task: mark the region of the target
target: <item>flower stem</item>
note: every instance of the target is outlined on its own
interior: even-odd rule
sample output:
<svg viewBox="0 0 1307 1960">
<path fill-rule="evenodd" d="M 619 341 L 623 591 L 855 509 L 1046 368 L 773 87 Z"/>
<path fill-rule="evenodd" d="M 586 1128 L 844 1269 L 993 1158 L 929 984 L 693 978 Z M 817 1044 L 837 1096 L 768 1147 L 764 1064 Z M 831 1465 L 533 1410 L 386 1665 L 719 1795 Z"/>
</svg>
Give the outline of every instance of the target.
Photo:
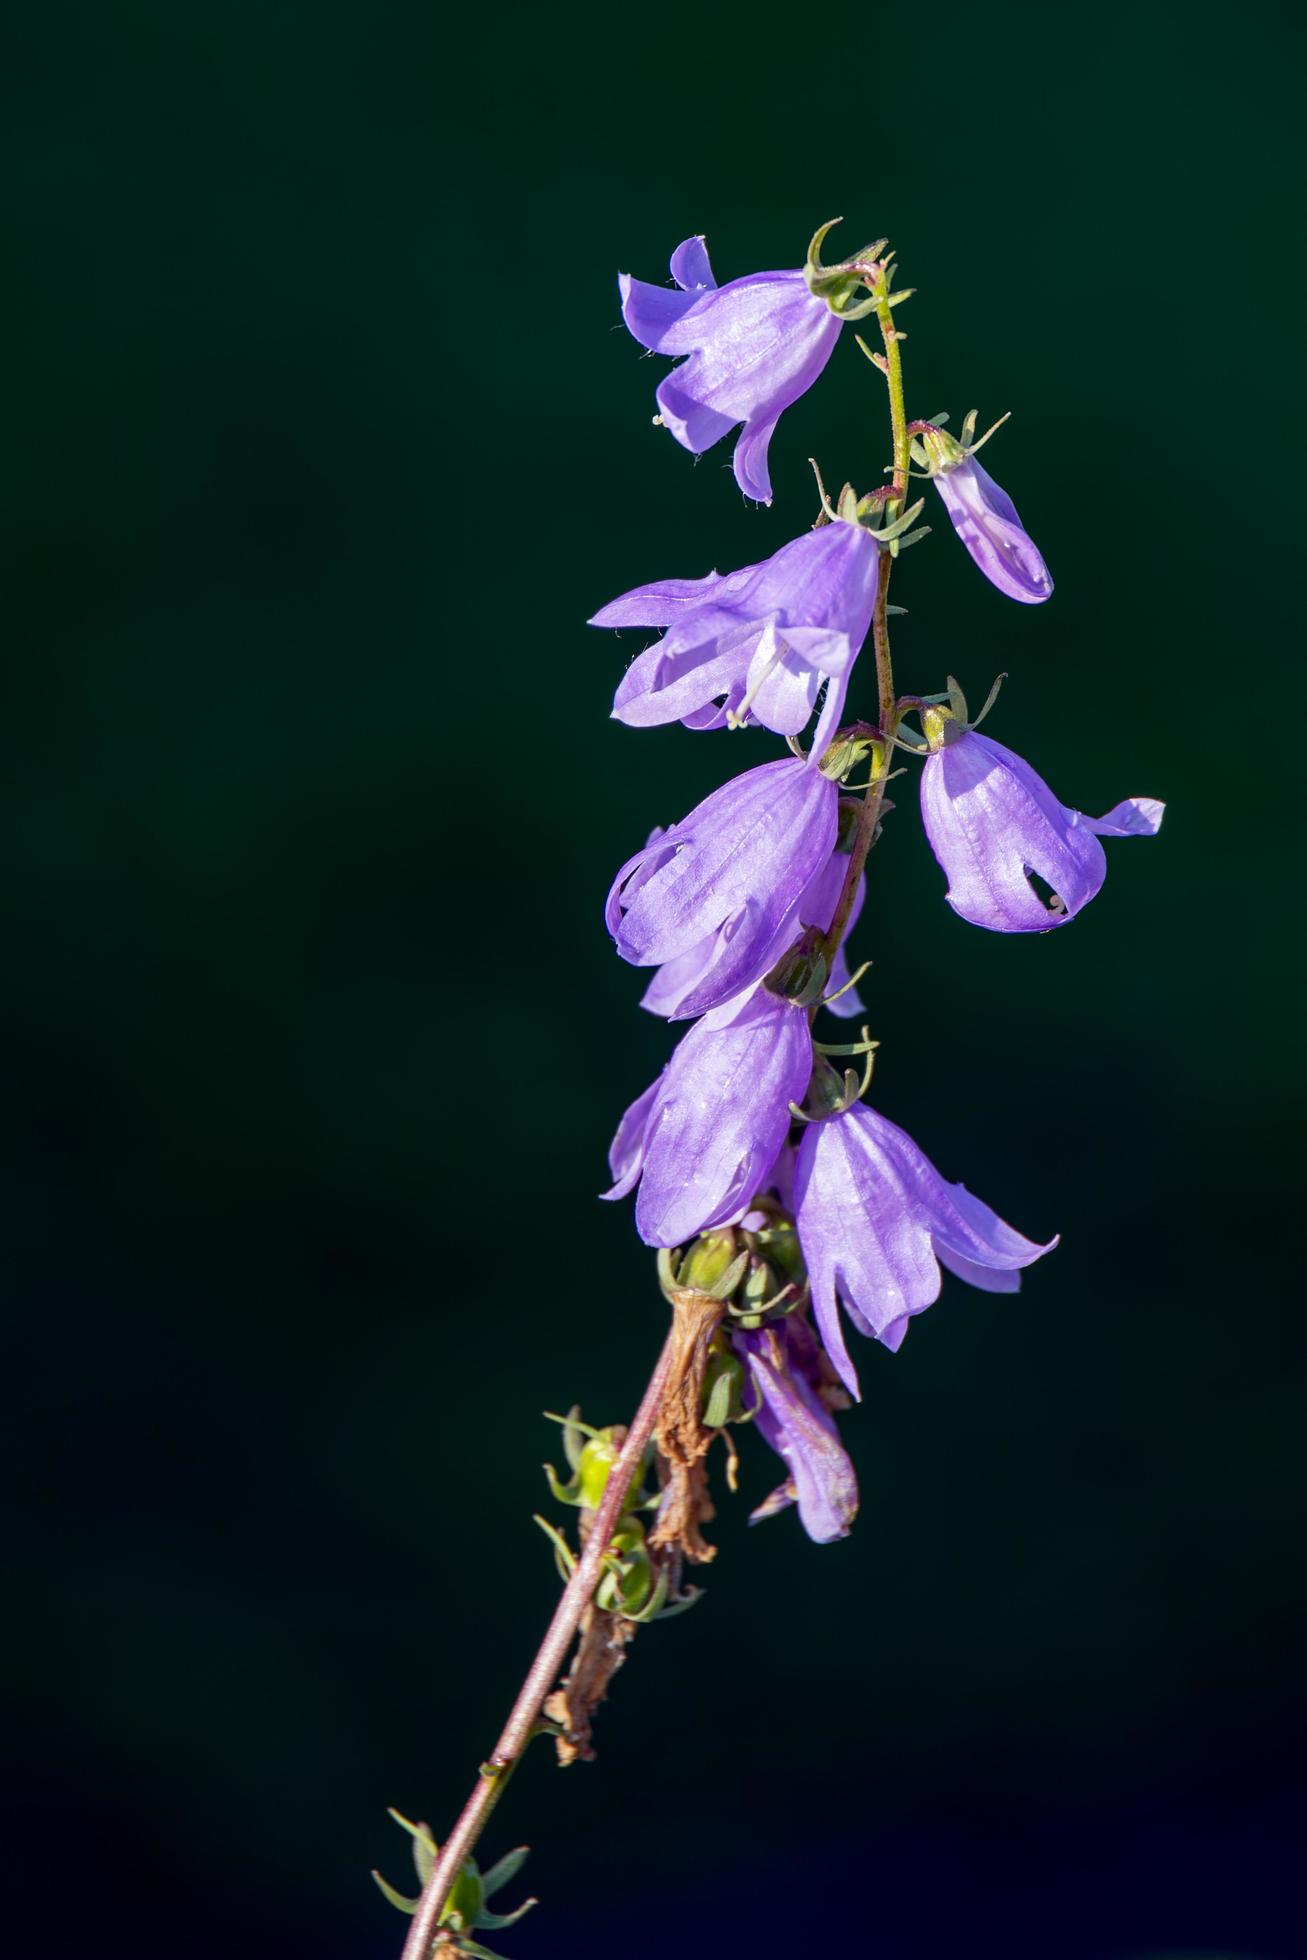
<svg viewBox="0 0 1307 1960">
<path fill-rule="evenodd" d="M 900 716 L 894 684 L 887 616 L 888 592 L 894 557 L 890 549 L 881 550 L 872 625 L 878 689 L 880 731 L 883 747 L 864 796 L 843 887 L 824 942 L 827 960 L 831 961 L 843 938 L 880 815 Z M 882 268 L 875 283 L 876 312 L 885 349 L 885 370 L 888 387 L 893 451 L 893 495 L 886 507 L 892 518 L 906 501 L 909 465 L 909 438 L 905 405 L 900 339 L 893 322 L 888 275 Z"/>
<path fill-rule="evenodd" d="M 559 1675 L 582 1616 L 593 1595 L 600 1576 L 601 1563 L 619 1521 L 624 1502 L 655 1429 L 674 1352 L 674 1337 L 669 1334 L 609 1477 L 580 1554 L 492 1755 L 482 1766 L 476 1784 L 440 1852 L 413 1916 L 401 1960 L 429 1960 L 441 1913 L 458 1876 L 534 1732 L 544 1702 Z"/>
<path fill-rule="evenodd" d="M 873 293 L 884 346 L 892 430 L 894 500 L 890 507 L 893 515 L 897 515 L 905 500 L 909 475 L 910 442 L 905 407 L 900 337 L 894 325 L 890 296 L 890 280 L 888 272 L 882 268 Z"/>
</svg>

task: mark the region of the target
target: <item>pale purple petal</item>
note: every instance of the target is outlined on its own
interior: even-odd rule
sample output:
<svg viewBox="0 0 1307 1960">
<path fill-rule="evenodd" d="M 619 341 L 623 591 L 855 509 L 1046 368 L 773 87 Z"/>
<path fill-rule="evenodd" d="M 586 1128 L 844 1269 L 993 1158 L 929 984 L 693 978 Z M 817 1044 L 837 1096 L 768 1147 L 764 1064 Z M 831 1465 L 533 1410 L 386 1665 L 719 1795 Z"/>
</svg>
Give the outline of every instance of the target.
<svg viewBox="0 0 1307 1960">
<path fill-rule="evenodd" d="M 779 420 L 779 411 L 761 418 L 751 418 L 744 423 L 732 457 L 732 468 L 738 485 L 744 497 L 769 506 L 773 496 L 769 468 L 769 448 Z M 824 364 L 824 359 L 818 366 L 814 378 Z"/>
<path fill-rule="evenodd" d="M 1165 803 L 1151 798 L 1130 798 L 1117 805 L 1102 818 L 1094 819 L 1082 816 L 1080 820 L 1097 836 L 1115 838 L 1156 835 L 1160 828 L 1165 808 Z"/>
<path fill-rule="evenodd" d="M 770 950 L 780 927 L 833 849 L 837 822 L 838 788 L 795 758 L 783 758 L 749 771 L 720 788 L 621 867 L 610 893 L 605 917 L 620 954 L 633 965 L 653 965 L 681 959 L 707 940 L 713 945 L 709 964 L 678 1009 L 682 1015 L 697 1015 L 735 996 L 761 978 L 771 963 Z"/>
<path fill-rule="evenodd" d="M 683 370 L 678 368 L 660 382 L 654 393 L 662 424 L 683 447 L 696 455 L 701 454 L 727 435 L 736 424 L 736 417 L 715 408 L 684 389 L 678 380 Z"/>
<path fill-rule="evenodd" d="M 619 274 L 619 287 L 624 322 L 635 339 L 652 352 L 664 351 L 665 338 L 681 319 L 702 297 L 701 292 L 679 290 L 642 281 L 625 274 Z"/>
<path fill-rule="evenodd" d="M 856 1377 L 843 1346 L 837 1308 L 841 1301 L 858 1331 L 876 1337 L 900 1319 L 925 1309 L 939 1296 L 940 1277 L 926 1222 L 904 1188 L 896 1155 L 886 1149 L 870 1109 L 857 1103 L 843 1115 L 809 1125 L 799 1144 L 795 1181 L 796 1219 L 812 1289 L 813 1311 L 825 1346 L 851 1393 L 858 1394 Z"/>
<path fill-rule="evenodd" d="M 649 1115 L 666 1073 L 665 1069 L 628 1108 L 621 1119 L 609 1152 L 609 1165 L 616 1182 L 600 1196 L 607 1201 L 623 1198 L 633 1189 L 643 1170 Z"/>
<path fill-rule="evenodd" d="M 804 1528 L 813 1542 L 826 1543 L 847 1536 L 858 1509 L 857 1483 L 852 1464 L 840 1443 L 834 1419 L 789 1348 L 789 1322 L 776 1329 L 764 1329 L 736 1336 L 737 1345 L 743 1348 L 760 1404 L 756 1418 L 757 1430 L 781 1458 L 790 1472 L 786 1483 L 750 1515 L 753 1523 L 796 1501 Z"/>
<path fill-rule="evenodd" d="M 724 577 L 714 572 L 700 579 L 674 579 L 657 581 L 633 589 L 602 608 L 587 622 L 595 626 L 613 628 L 632 626 L 670 626 L 683 617 L 701 614 L 720 601 L 719 596 L 745 590 L 759 568 L 750 565 Z"/>
<path fill-rule="evenodd" d="M 824 681 L 827 687 L 810 759 L 815 768 L 842 711 L 849 673 L 870 627 L 878 573 L 876 546 L 861 527 L 840 521 L 791 541 L 764 563 L 702 580 L 663 580 L 633 590 L 599 611 L 590 623 L 605 626 L 663 624 L 669 628 L 663 639 L 637 656 L 616 691 L 613 715 L 631 725 L 645 726 L 680 719 L 696 727 L 721 726 L 730 717 L 757 721 L 781 734 L 797 734 L 810 718 Z"/>
<path fill-rule="evenodd" d="M 1024 1238 L 963 1186 L 947 1184 L 910 1136 L 865 1104 L 854 1104 L 849 1110 L 808 1127 L 799 1146 L 795 1184 L 797 1225 L 812 1288 L 813 1310 L 826 1347 L 847 1386 L 856 1394 L 856 1380 L 841 1341 L 838 1310 L 841 1303 L 855 1326 L 894 1349 L 902 1342 L 910 1317 L 932 1304 L 940 1292 L 940 1260 L 959 1277 L 991 1293 L 1014 1290 L 1015 1273 L 1053 1248 Z"/>
<path fill-rule="evenodd" d="M 682 288 L 691 291 L 716 288 L 717 283 L 711 269 L 704 235 L 695 235 L 685 240 L 672 255 L 670 266 L 672 276 Z"/>
<path fill-rule="evenodd" d="M 1097 894 L 1106 873 L 1106 859 L 1101 844 L 1075 813 L 1066 811 L 1039 777 L 1018 756 L 973 730 L 927 758 L 921 777 L 922 816 L 931 846 L 949 881 L 948 902 L 960 916 L 987 929 L 1008 932 L 1045 931 L 1065 923 Z M 1064 909 L 1054 912 L 1029 883 L 1028 872 L 1036 873 L 1058 895 Z"/>
<path fill-rule="evenodd" d="M 972 456 L 953 467 L 937 474 L 932 478 L 947 508 L 956 531 L 980 570 L 1006 595 L 1022 603 L 1038 603 L 1048 599 L 1054 587 L 1043 558 L 1022 525 L 1010 498 Z"/>
<path fill-rule="evenodd" d="M 740 1000 L 727 1003 L 698 1021 L 676 1048 L 650 1113 L 643 1175 L 637 1201 L 636 1226 L 647 1245 L 671 1246 L 683 1243 L 702 1230 L 738 1220 L 767 1180 L 786 1138 L 790 1120 L 789 1103 L 805 1094 L 811 1067 L 811 1046 L 806 1014 L 758 988 Z"/>
<path fill-rule="evenodd" d="M 656 390 L 661 419 L 676 439 L 694 453 L 701 453 L 739 423 L 744 425 L 733 463 L 742 493 L 766 504 L 772 500 L 767 451 L 779 414 L 805 392 L 820 375 L 838 338 L 841 322 L 823 300 L 811 294 L 802 270 L 760 273 L 715 287 L 702 238 L 691 238 L 680 246 L 672 261 L 673 274 L 686 290 L 660 289 L 622 274 L 620 282 L 625 323 L 641 345 L 663 354 L 688 356 Z"/>
<path fill-rule="evenodd" d="M 630 726 L 660 725 L 679 719 L 690 725 L 710 726 L 724 725 L 727 712 L 743 703 L 751 649 L 761 628 L 742 634 L 735 616 L 714 611 L 701 620 L 685 621 L 636 658 L 626 672 L 615 693 L 612 716 Z M 706 637 L 694 637 L 701 629 Z"/>
<path fill-rule="evenodd" d="M 813 926 L 827 930 L 834 916 L 850 861 L 848 855 L 834 850 L 818 871 L 781 927 L 771 950 L 768 967 L 774 966 L 799 937 L 804 927 Z M 834 954 L 827 992 L 834 993 L 845 986 L 850 977 L 847 959 L 847 937 L 857 923 L 865 898 L 866 884 L 864 875 L 859 878 L 843 942 Z M 856 988 L 851 987 L 836 1000 L 827 1003 L 830 1012 L 842 1019 L 854 1018 L 864 1012 L 864 1005 Z"/>
</svg>

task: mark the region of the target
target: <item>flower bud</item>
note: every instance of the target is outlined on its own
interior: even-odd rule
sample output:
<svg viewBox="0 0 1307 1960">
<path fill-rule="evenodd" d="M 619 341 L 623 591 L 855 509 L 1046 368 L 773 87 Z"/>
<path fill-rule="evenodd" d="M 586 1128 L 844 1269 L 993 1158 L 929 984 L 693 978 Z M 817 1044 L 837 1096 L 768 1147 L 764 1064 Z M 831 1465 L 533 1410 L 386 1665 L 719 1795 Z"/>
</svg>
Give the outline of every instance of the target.
<svg viewBox="0 0 1307 1960">
<path fill-rule="evenodd" d="M 721 1428 L 731 1421 L 738 1420 L 742 1410 L 741 1395 L 745 1374 L 742 1362 L 719 1332 L 714 1338 L 705 1370 L 702 1404 L 704 1428 L 712 1430 Z"/>
<path fill-rule="evenodd" d="M 586 1441 L 580 1453 L 577 1469 L 581 1505 L 591 1510 L 597 1509 L 602 1499 L 610 1472 L 620 1452 L 609 1429 Z"/>
<path fill-rule="evenodd" d="M 469 1929 L 476 1924 L 484 1903 L 484 1891 L 479 1871 L 475 1861 L 469 1858 L 460 1869 L 441 1915 L 441 1924 L 457 1924 L 458 1929 Z"/>
<path fill-rule="evenodd" d="M 824 945 L 824 934 L 821 928 L 810 926 L 764 978 L 765 990 L 801 1008 L 813 1007 L 823 998 L 829 978 L 830 968 Z"/>
<path fill-rule="evenodd" d="M 736 1235 L 731 1227 L 704 1233 L 692 1243 L 682 1259 L 676 1279 L 679 1288 L 706 1293 L 716 1293 L 738 1255 Z"/>
</svg>

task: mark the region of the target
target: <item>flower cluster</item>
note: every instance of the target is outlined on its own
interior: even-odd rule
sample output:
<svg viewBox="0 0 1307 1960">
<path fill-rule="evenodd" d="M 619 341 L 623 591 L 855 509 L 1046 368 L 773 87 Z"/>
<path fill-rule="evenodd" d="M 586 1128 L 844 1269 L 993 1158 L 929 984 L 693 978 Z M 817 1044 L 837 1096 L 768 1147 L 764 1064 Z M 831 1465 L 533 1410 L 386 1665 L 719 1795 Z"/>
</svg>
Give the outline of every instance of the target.
<svg viewBox="0 0 1307 1960">
<path fill-rule="evenodd" d="M 787 738 L 792 753 L 747 769 L 639 848 L 615 874 L 606 924 L 624 961 L 653 970 L 642 1004 L 667 1020 L 692 1020 L 663 1071 L 623 1115 L 610 1153 L 613 1199 L 636 1190 L 636 1229 L 650 1247 L 674 1249 L 726 1229 L 752 1261 L 780 1225 L 794 1245 L 791 1268 L 770 1298 L 730 1302 L 727 1336 L 745 1384 L 740 1406 L 785 1464 L 786 1480 L 755 1516 L 795 1502 L 807 1532 L 821 1542 L 845 1535 L 857 1506 L 856 1484 L 832 1412 L 860 1393 L 843 1323 L 897 1350 L 913 1317 L 937 1300 L 944 1271 L 986 1293 L 1014 1292 L 1021 1272 L 1058 1242 L 1027 1239 L 961 1183 L 950 1183 L 906 1132 L 865 1100 L 874 1042 L 829 1043 L 813 1033 L 817 1012 L 861 1013 L 843 950 L 862 903 L 866 860 L 887 809 L 884 784 L 902 752 L 919 759 L 921 816 L 956 914 L 993 932 L 1045 932 L 1073 919 L 1100 890 L 1107 866 L 1101 839 L 1155 834 L 1163 806 L 1135 797 L 1096 820 L 1061 802 L 1028 763 L 979 731 L 955 682 L 936 696 L 896 696 L 890 671 L 886 592 L 897 555 L 920 535 L 909 499 L 910 464 L 931 480 L 972 560 L 999 591 L 1023 604 L 1047 601 L 1053 583 L 1012 502 L 976 460 L 971 416 L 957 442 L 936 423 L 906 422 L 892 262 L 881 243 L 833 267 L 821 262 L 822 228 L 803 267 L 715 284 L 702 238 L 689 238 L 671 258 L 674 289 L 621 278 L 624 321 L 644 348 L 682 359 L 657 386 L 658 421 L 686 448 L 699 454 L 738 426 L 734 474 L 746 497 L 771 503 L 767 448 L 778 418 L 824 371 L 845 323 L 875 315 L 886 351 L 871 356 L 889 383 L 894 456 L 891 483 L 861 498 L 847 488 L 810 529 L 765 559 L 725 574 L 657 580 L 618 597 L 593 617 L 597 627 L 662 629 L 624 672 L 612 713 L 637 727 L 679 720 L 695 730 L 760 727 Z M 875 647 L 877 718 L 841 726 L 854 668 L 866 643 Z M 835 1055 L 865 1057 L 865 1072 L 836 1073 Z"/>
</svg>

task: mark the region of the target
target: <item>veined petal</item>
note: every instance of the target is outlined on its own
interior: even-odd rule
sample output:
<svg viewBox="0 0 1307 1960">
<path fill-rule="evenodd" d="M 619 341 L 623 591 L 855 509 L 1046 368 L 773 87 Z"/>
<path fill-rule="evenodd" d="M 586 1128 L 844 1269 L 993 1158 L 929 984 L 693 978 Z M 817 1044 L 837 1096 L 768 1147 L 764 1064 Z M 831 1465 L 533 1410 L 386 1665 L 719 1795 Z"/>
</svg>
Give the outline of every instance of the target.
<svg viewBox="0 0 1307 1960">
<path fill-rule="evenodd" d="M 704 296 L 697 290 L 685 291 L 653 284 L 619 273 L 619 287 L 623 320 L 635 339 L 645 348 L 655 352 L 664 351 L 666 337 L 682 318 Z"/>
<path fill-rule="evenodd" d="M 607 918 L 619 951 L 632 965 L 651 965 L 678 958 L 729 919 L 748 924 L 731 942 L 723 1000 L 762 975 L 747 968 L 765 958 L 778 926 L 834 847 L 839 789 L 792 757 L 753 768 L 720 788 L 623 866 L 611 890 Z"/>
<path fill-rule="evenodd" d="M 988 929 L 1009 932 L 1045 931 L 1065 923 L 1097 894 L 1106 872 L 1106 855 L 1088 823 L 1059 803 L 1047 786 L 1021 758 L 973 730 L 926 759 L 921 778 L 922 814 L 932 849 L 949 879 L 948 902 L 961 916 Z M 1064 909 L 1053 912 L 1028 881 L 1032 871 L 1056 893 Z"/>
<path fill-rule="evenodd" d="M 653 582 L 633 589 L 602 608 L 587 623 L 598 627 L 619 628 L 630 626 L 669 626 L 719 606 L 723 598 L 736 591 L 745 589 L 758 568 L 752 565 L 725 576 L 713 572 L 700 579 L 672 579 Z"/>
<path fill-rule="evenodd" d="M 809 1126 L 799 1145 L 795 1182 L 797 1224 L 812 1289 L 813 1309 L 825 1346 L 851 1393 L 858 1394 L 856 1377 L 843 1344 L 838 1309 L 841 1301 L 858 1330 L 874 1337 L 937 1299 L 941 1280 L 926 1221 L 904 1187 L 898 1157 L 886 1149 L 865 1105 L 855 1104 L 850 1110 Z"/>
<path fill-rule="evenodd" d="M 784 1144 L 790 1121 L 789 1104 L 805 1092 L 812 1062 L 807 1015 L 758 989 L 699 1020 L 676 1049 L 650 1113 L 645 1162 L 637 1201 L 636 1226 L 647 1245 L 669 1246 L 683 1243 L 702 1230 L 740 1219 L 767 1178 Z"/>
<path fill-rule="evenodd" d="M 693 645 L 676 647 L 670 634 L 635 658 L 616 689 L 612 716 L 630 726 L 661 725 L 705 712 L 712 726 L 723 721 L 725 708 L 737 707 L 744 697 L 752 641 L 713 635 Z M 733 629 L 737 622 L 728 617 L 725 623 Z M 722 701 L 724 709 L 719 714 L 715 704 Z"/>
<path fill-rule="evenodd" d="M 690 291 L 713 290 L 717 285 L 711 269 L 704 235 L 694 235 L 684 241 L 672 255 L 670 266 L 672 276 L 683 289 Z"/>
<path fill-rule="evenodd" d="M 665 1068 L 650 1086 L 628 1107 L 621 1120 L 609 1151 L 609 1165 L 616 1182 L 600 1197 L 609 1201 L 624 1197 L 633 1189 L 641 1174 L 644 1164 L 648 1119 L 666 1072 Z"/>
<path fill-rule="evenodd" d="M 703 401 L 681 382 L 685 367 L 680 367 L 660 382 L 654 393 L 662 424 L 685 449 L 696 455 L 701 454 L 729 433 L 738 418 Z"/>
<path fill-rule="evenodd" d="M 937 474 L 933 479 L 957 532 L 976 564 L 997 588 L 1020 603 L 1040 603 L 1050 596 L 1054 585 L 1041 554 L 1022 525 L 1011 499 L 972 456 L 955 467 Z"/>
<path fill-rule="evenodd" d="M 1043 1244 L 1028 1240 L 961 1184 L 949 1185 L 939 1178 L 930 1205 L 931 1232 L 937 1253 L 956 1272 L 958 1263 L 996 1273 L 1013 1274 L 1030 1265 L 1057 1246 L 1058 1236 Z M 991 1286 L 985 1290 L 1008 1290 Z M 958 1276 L 971 1278 L 967 1272 Z M 984 1286 L 984 1281 L 971 1281 Z"/>
<path fill-rule="evenodd" d="M 779 409 L 777 413 L 754 417 L 744 423 L 733 454 L 732 467 L 738 486 L 745 497 L 765 505 L 771 505 L 773 495 L 769 469 L 769 447 L 779 419 Z"/>
<path fill-rule="evenodd" d="M 783 1460 L 790 1474 L 786 1484 L 751 1515 L 751 1523 L 790 1502 L 797 1502 L 803 1527 L 814 1542 L 828 1543 L 847 1535 L 858 1510 L 858 1490 L 853 1466 L 840 1443 L 834 1419 L 798 1366 L 792 1365 L 783 1330 L 764 1329 L 738 1337 L 760 1402 L 756 1422 L 760 1434 Z"/>
<path fill-rule="evenodd" d="M 1119 838 L 1156 835 L 1160 828 L 1166 804 L 1155 799 L 1138 797 L 1128 799 L 1117 805 L 1103 817 L 1096 819 L 1080 816 L 1080 821 L 1099 837 Z"/>
</svg>

